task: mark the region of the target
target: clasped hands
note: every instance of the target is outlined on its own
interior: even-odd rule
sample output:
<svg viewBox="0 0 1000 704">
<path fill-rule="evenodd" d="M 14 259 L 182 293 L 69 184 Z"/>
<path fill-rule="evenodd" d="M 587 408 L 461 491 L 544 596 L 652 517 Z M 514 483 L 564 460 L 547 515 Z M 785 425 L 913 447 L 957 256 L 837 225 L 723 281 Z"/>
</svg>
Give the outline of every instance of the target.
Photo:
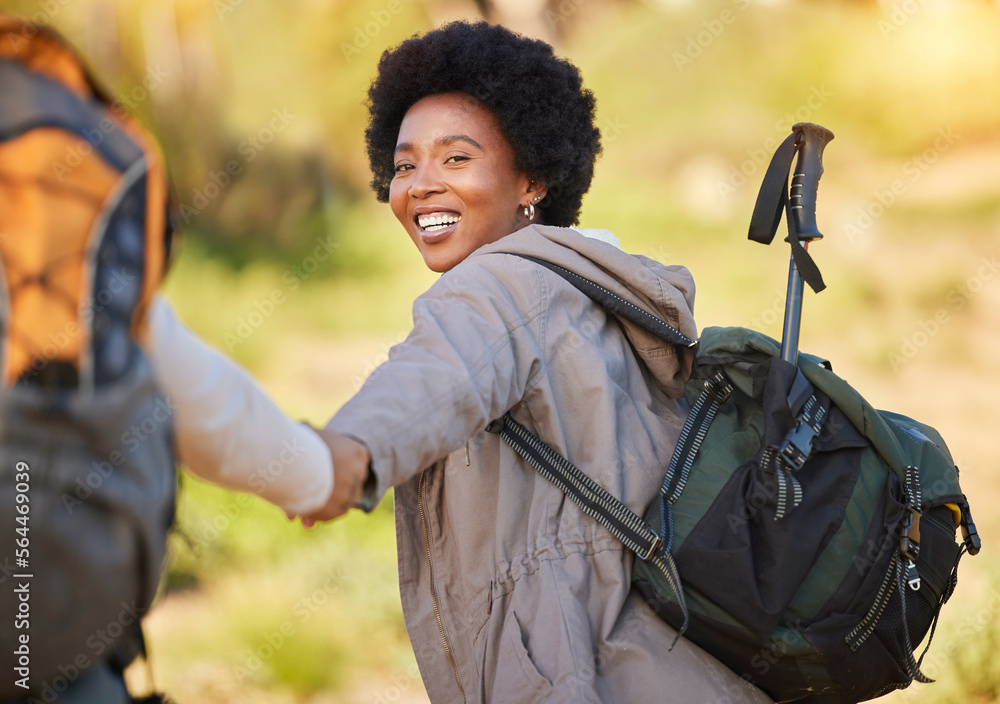
<svg viewBox="0 0 1000 704">
<path fill-rule="evenodd" d="M 333 466 L 334 480 L 333 490 L 326 503 L 319 509 L 307 515 L 300 516 L 304 525 L 310 527 L 317 522 L 331 520 L 346 514 L 348 510 L 355 506 L 362 497 L 364 487 L 369 475 L 370 454 L 367 448 L 361 443 L 348 436 L 342 435 L 330 430 L 316 428 L 310 425 L 311 429 L 316 432 L 330 451 Z"/>
</svg>

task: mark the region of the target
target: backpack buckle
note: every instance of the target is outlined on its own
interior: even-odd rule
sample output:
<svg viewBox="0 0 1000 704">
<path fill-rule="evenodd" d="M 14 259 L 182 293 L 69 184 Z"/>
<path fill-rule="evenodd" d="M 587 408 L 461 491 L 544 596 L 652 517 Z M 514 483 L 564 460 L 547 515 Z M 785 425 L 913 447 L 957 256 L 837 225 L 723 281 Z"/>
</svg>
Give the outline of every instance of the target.
<svg viewBox="0 0 1000 704">
<path fill-rule="evenodd" d="M 800 419 L 793 430 L 789 432 L 778 451 L 778 458 L 787 465 L 790 470 L 796 471 L 801 469 L 812 452 L 812 442 L 817 433 L 813 426 Z"/>
<path fill-rule="evenodd" d="M 789 470 L 796 471 L 802 468 L 812 452 L 814 439 L 821 433 L 823 422 L 826 417 L 826 408 L 822 405 L 812 396 L 807 402 L 805 408 L 799 416 L 794 427 L 786 436 L 782 444 L 778 449 L 777 456 L 786 466 Z"/>
<path fill-rule="evenodd" d="M 733 385 L 721 370 L 720 370 L 704 382 L 704 388 L 715 400 L 720 405 L 725 404 L 731 396 L 734 389 Z"/>
<path fill-rule="evenodd" d="M 809 454 L 809 450 L 804 452 L 801 448 L 795 445 L 790 438 L 779 451 L 778 456 L 781 461 L 790 470 L 795 471 L 800 470 L 808 458 Z"/>
<path fill-rule="evenodd" d="M 971 509 L 968 501 L 963 495 L 963 500 L 961 506 L 961 530 L 963 537 L 963 541 L 969 554 L 974 556 L 981 550 L 981 541 L 971 514 Z"/>
<path fill-rule="evenodd" d="M 901 536 L 899 546 L 899 552 L 908 560 L 912 563 L 917 560 L 920 550 L 920 523 L 921 513 L 915 509 L 909 508 L 905 514 L 901 528 Z"/>
</svg>

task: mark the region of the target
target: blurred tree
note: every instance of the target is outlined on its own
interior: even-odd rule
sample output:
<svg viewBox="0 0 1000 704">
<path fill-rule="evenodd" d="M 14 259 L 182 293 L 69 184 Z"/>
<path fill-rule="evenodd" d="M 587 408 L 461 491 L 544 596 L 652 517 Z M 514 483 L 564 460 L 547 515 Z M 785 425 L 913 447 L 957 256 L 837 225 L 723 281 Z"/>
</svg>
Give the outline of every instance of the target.
<svg viewBox="0 0 1000 704">
<path fill-rule="evenodd" d="M 839 0 L 814 5 L 780 0 L 721 0 L 713 6 L 682 0 L 289 0 L 281 4 L 233 0 L 5 0 L 6 9 L 56 26 L 85 54 L 115 97 L 159 135 L 182 208 L 181 223 L 226 247 L 266 244 L 274 255 L 294 258 L 324 222 L 333 236 L 338 211 L 370 197 L 363 137 L 365 92 L 383 50 L 449 19 L 483 17 L 555 44 L 559 52 L 587 46 L 575 59 L 600 97 L 607 140 L 617 140 L 616 153 L 627 154 L 642 131 L 651 126 L 690 135 L 713 131 L 730 149 L 746 148 L 746 133 L 730 126 L 751 124 L 733 116 L 733 107 L 706 111 L 723 93 L 762 125 L 801 106 L 798 84 L 829 85 L 836 95 L 829 107 L 850 124 L 850 115 L 865 116 L 866 135 L 899 152 L 915 148 L 922 136 L 920 123 L 900 118 L 914 114 L 915 105 L 937 124 L 986 125 L 994 111 L 991 90 L 982 87 L 997 54 L 976 39 L 977 55 L 965 50 L 966 40 L 947 36 L 933 18 L 951 16 L 941 8 L 986 7 L 985 0 L 913 4 L 920 9 L 900 16 L 895 4 Z M 839 35 L 825 27 L 815 32 L 809 52 L 794 52 L 787 40 L 766 53 L 758 50 L 779 32 L 812 32 L 800 18 L 821 11 L 851 29 L 853 52 L 840 51 Z M 718 41 L 709 30 L 726 10 L 741 20 Z M 655 162 L 667 169 L 691 142 L 660 143 L 665 158 Z M 922 98 L 932 83 L 950 98 L 931 102 Z M 623 81 L 625 75 L 658 76 L 658 81 Z M 670 110 L 677 95 L 684 95 L 685 110 Z M 607 34 L 615 26 L 628 35 L 627 42 Z M 743 80 L 734 80 L 724 63 L 738 67 Z M 966 23 L 979 33 L 989 32 L 989 25 Z"/>
</svg>

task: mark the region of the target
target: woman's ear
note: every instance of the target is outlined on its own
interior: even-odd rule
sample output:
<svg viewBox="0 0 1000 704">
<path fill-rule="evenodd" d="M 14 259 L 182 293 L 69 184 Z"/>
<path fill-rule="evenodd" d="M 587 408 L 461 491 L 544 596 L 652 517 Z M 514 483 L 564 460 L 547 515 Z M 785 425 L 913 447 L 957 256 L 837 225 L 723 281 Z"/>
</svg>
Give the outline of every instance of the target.
<svg viewBox="0 0 1000 704">
<path fill-rule="evenodd" d="M 537 181 L 530 181 L 527 189 L 527 193 L 530 197 L 530 203 L 536 205 L 544 199 L 547 193 L 547 188 L 545 184 Z"/>
</svg>

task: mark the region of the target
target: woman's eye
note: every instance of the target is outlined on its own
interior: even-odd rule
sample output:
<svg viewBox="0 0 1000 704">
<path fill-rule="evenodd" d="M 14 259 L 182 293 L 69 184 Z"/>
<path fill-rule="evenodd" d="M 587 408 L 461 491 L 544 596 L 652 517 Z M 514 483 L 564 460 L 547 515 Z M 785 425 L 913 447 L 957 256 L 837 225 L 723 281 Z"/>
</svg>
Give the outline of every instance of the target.
<svg viewBox="0 0 1000 704">
<path fill-rule="evenodd" d="M 462 155 L 455 155 L 450 157 L 446 161 L 446 163 L 456 163 L 469 160 L 469 157 Z"/>
<path fill-rule="evenodd" d="M 396 173 L 400 173 L 411 169 L 413 165 L 404 163 L 395 165 L 394 169 Z"/>
</svg>

